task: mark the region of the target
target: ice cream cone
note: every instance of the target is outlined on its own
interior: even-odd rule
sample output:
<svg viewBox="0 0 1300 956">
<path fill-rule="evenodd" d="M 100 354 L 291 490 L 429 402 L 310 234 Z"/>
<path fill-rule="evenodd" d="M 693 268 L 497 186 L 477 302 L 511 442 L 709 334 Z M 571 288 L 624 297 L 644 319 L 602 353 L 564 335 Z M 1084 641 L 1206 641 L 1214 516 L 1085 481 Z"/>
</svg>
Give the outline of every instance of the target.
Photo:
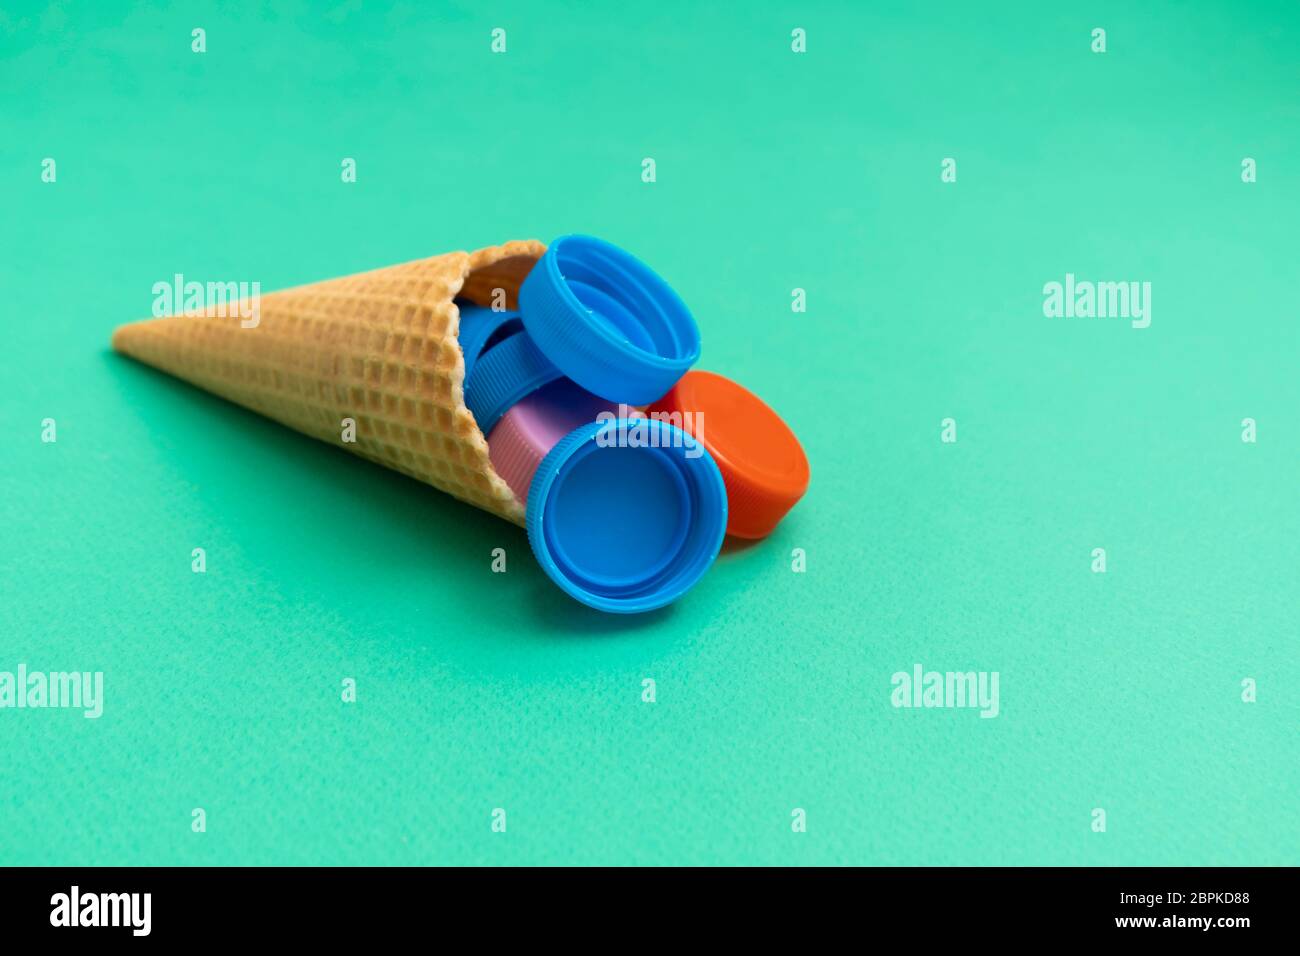
<svg viewBox="0 0 1300 956">
<path fill-rule="evenodd" d="M 538 241 L 516 241 L 470 253 L 455 252 L 260 296 L 256 326 L 235 314 L 220 316 L 181 314 L 119 326 L 111 337 L 114 349 L 298 430 L 413 477 L 515 523 L 524 524 L 524 506 L 492 467 L 487 444 L 463 400 L 464 361 L 458 342 L 459 312 L 452 300 L 459 297 L 490 307 L 498 289 L 504 290 L 505 306 L 513 309 L 520 284 L 546 247 Z"/>
</svg>

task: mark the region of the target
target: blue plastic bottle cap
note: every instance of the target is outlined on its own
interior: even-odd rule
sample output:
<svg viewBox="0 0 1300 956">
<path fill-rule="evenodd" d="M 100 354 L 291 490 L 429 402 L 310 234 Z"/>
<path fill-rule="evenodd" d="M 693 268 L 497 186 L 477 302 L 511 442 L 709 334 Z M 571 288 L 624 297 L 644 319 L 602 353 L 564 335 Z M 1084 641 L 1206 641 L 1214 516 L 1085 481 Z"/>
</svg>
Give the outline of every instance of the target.
<svg viewBox="0 0 1300 956">
<path fill-rule="evenodd" d="M 518 311 L 497 311 L 457 300 L 460 317 L 458 338 L 464 359 L 464 382 L 468 381 L 475 364 L 494 338 L 499 339 L 522 329 L 522 323 Z"/>
<path fill-rule="evenodd" d="M 727 498 L 720 471 L 703 446 L 669 423 L 643 419 L 608 419 L 583 425 L 571 432 L 554 447 L 538 467 L 528 491 L 526 521 L 531 546 L 542 568 L 563 590 L 586 605 L 608 612 L 637 613 L 666 606 L 690 589 L 709 568 L 721 548 L 727 520 Z"/>
<path fill-rule="evenodd" d="M 527 276 L 519 292 L 519 308 L 524 325 L 541 351 L 565 374 L 587 390 L 609 401 L 638 405 L 658 401 L 700 356 L 699 330 L 687 307 L 667 283 L 639 260 L 608 242 L 590 236 L 570 235 L 555 240 Z"/>
<path fill-rule="evenodd" d="M 526 331 L 521 330 L 494 345 L 477 361 L 465 384 L 465 404 L 474 416 L 481 431 L 486 436 L 511 406 L 535 390 L 562 377 L 562 373 L 536 348 Z"/>
</svg>

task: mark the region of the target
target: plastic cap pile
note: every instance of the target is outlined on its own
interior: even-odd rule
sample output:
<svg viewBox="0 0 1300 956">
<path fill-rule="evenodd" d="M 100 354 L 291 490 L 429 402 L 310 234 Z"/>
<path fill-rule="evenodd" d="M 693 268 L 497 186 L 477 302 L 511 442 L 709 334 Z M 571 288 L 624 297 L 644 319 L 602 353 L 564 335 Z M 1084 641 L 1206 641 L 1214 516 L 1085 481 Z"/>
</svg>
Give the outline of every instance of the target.
<svg viewBox="0 0 1300 956">
<path fill-rule="evenodd" d="M 766 404 L 734 382 L 710 372 L 690 371 L 700 354 L 700 331 L 685 304 L 657 274 L 625 251 L 595 237 L 572 235 L 556 240 L 523 281 L 516 311 L 496 311 L 461 302 L 460 342 L 465 362 L 465 402 L 488 441 L 492 465 L 525 505 L 529 541 L 542 568 L 567 594 L 599 610 L 622 613 L 650 611 L 673 602 L 697 583 L 718 555 L 725 533 L 744 538 L 764 538 L 803 495 L 809 481 L 809 464 L 795 435 Z"/>
</svg>

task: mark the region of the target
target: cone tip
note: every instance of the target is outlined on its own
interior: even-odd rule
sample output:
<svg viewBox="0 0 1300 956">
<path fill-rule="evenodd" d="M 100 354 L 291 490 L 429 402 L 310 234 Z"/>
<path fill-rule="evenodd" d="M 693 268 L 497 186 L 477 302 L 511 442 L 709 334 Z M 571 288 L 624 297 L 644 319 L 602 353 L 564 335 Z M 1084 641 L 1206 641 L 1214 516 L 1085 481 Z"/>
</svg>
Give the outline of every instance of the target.
<svg viewBox="0 0 1300 956">
<path fill-rule="evenodd" d="M 129 323 L 118 326 L 113 332 L 111 338 L 111 346 L 114 351 L 123 354 L 127 354 L 129 349 L 129 341 L 131 337 L 131 330 L 134 323 Z"/>
</svg>

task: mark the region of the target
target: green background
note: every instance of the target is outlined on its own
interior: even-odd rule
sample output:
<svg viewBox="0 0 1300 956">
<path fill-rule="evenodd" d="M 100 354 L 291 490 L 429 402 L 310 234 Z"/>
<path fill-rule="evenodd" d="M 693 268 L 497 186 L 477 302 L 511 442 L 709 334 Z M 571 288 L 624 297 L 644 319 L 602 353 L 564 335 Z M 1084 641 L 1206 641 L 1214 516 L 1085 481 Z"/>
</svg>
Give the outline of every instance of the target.
<svg viewBox="0 0 1300 956">
<path fill-rule="evenodd" d="M 0 670 L 103 670 L 106 712 L 0 710 L 0 863 L 1283 864 L 1300 860 L 1300 733 L 1297 254 L 1300 213 L 1300 14 L 1294 4 L 694 4 L 271 4 L 7 5 L 0 15 L 3 385 L 0 395 Z M 699 587 L 668 611 L 628 620 L 587 611 L 554 588 L 533 562 L 524 532 L 412 481 L 275 425 L 108 351 L 113 326 L 150 314 L 155 281 L 259 280 L 266 291 L 451 250 L 580 231 L 606 236 L 648 260 L 691 304 L 705 339 L 702 364 L 748 384 L 792 423 L 812 462 L 811 491 L 770 540 L 726 551 Z M 890 707 L 891 674 L 913 667 L 1000 672 L 1001 716 Z M 1065 276 L 1152 282 L 1152 323 L 1043 317 L 1042 286 Z M 508 29 L 508 53 L 490 53 L 490 30 Z M 492 548 L 507 548 L 508 574 L 490 573 Z M 1091 573 L 1092 548 L 1108 549 L 1108 573 Z M 358 182 L 340 182 L 341 158 L 357 159 Z M 1258 444 L 1241 442 L 1242 418 L 1258 420 Z M 191 28 L 207 29 L 207 53 L 190 52 Z M 790 52 L 792 28 L 807 29 L 808 53 Z M 207 574 L 191 573 L 190 551 L 207 548 Z M 940 182 L 942 158 L 958 160 L 958 182 Z M 358 680 L 358 702 L 340 702 L 342 678 Z M 57 419 L 57 444 L 39 441 L 44 417 Z M 957 419 L 958 442 L 939 441 L 943 418 Z M 491 832 L 492 808 L 508 810 L 508 832 Z M 1258 160 L 1258 183 L 1240 181 L 1245 156 Z M 43 158 L 57 159 L 57 183 L 40 182 Z M 207 833 L 191 833 L 192 808 L 207 810 Z M 658 182 L 641 182 L 642 158 L 656 158 Z M 1107 29 L 1108 53 L 1089 50 L 1096 26 Z M 1092 808 L 1107 810 L 1107 833 L 1091 832 Z M 807 572 L 791 573 L 791 549 L 806 549 Z M 793 288 L 807 289 L 807 313 L 791 312 Z M 1258 703 L 1240 700 L 1245 677 L 1258 681 Z M 807 833 L 791 832 L 794 807 L 807 810 Z M 644 677 L 657 681 L 657 703 L 641 702 Z"/>
</svg>

